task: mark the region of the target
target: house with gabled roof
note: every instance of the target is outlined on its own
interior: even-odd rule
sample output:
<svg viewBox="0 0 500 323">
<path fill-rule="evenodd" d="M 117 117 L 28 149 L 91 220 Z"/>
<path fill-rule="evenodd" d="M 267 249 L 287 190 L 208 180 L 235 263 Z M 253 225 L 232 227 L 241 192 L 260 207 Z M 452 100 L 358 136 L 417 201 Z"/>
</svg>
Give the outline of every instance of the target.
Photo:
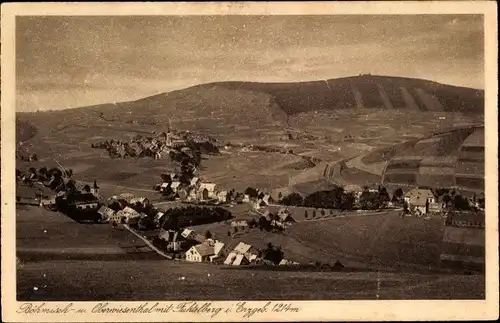
<svg viewBox="0 0 500 323">
<path fill-rule="evenodd" d="M 415 212 L 422 214 L 427 214 L 431 208 L 434 209 L 437 203 L 436 198 L 433 192 L 429 189 L 420 188 L 416 188 L 411 190 L 404 195 L 404 200 L 408 205 L 411 210 L 415 210 Z"/>
<path fill-rule="evenodd" d="M 101 215 L 101 221 L 104 222 L 108 222 L 110 218 L 114 217 L 115 211 L 108 207 L 109 206 L 102 205 L 97 212 Z"/>
<path fill-rule="evenodd" d="M 141 218 L 141 214 L 135 210 L 127 206 L 122 210 L 119 211 L 115 214 L 117 215 L 121 218 L 124 223 L 129 224 L 137 224 L 140 218 Z"/>
<path fill-rule="evenodd" d="M 203 243 L 191 247 L 187 252 L 186 250 L 186 260 L 192 262 L 203 262 L 208 261 L 211 259 L 209 257 L 214 255 L 215 253 L 214 248 L 215 247 L 205 243 Z"/>
<path fill-rule="evenodd" d="M 249 263 L 257 259 L 259 254 L 259 250 L 252 246 L 243 242 L 239 242 L 231 252 L 229 253 L 224 262 L 224 264 L 229 265 L 233 265 L 237 266 Z"/>
</svg>

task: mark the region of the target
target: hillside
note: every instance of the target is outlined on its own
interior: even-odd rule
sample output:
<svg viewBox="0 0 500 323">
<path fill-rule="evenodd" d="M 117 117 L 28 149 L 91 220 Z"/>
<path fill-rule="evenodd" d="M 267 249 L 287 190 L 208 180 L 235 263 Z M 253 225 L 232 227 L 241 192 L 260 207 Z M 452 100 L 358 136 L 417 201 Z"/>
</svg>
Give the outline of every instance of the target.
<svg viewBox="0 0 500 323">
<path fill-rule="evenodd" d="M 408 140 L 395 145 L 374 150 L 367 154 L 350 160 L 339 172 L 333 173 L 334 167 L 327 173 L 331 180 L 341 180 L 351 184 L 363 185 L 376 184 L 382 181 L 386 185 L 445 187 L 453 187 L 470 193 L 484 190 L 484 170 L 485 156 L 484 127 L 480 125 L 472 125 L 448 129 L 444 129 L 434 134 L 417 139 Z"/>
<path fill-rule="evenodd" d="M 151 124 L 167 122 L 169 118 L 187 123 L 196 124 L 197 128 L 213 129 L 223 125 L 229 126 L 246 125 L 252 127 L 267 125 L 284 125 L 289 117 L 303 112 L 320 111 L 355 110 L 373 109 L 418 111 L 425 112 L 456 112 L 475 115 L 483 115 L 484 91 L 441 84 L 425 80 L 408 78 L 366 75 L 309 82 L 283 83 L 222 82 L 203 84 L 172 92 L 159 94 L 134 101 L 105 104 L 93 106 L 43 113 L 57 118 L 80 119 L 85 115 L 84 122 L 127 120 L 147 121 Z"/>
</svg>

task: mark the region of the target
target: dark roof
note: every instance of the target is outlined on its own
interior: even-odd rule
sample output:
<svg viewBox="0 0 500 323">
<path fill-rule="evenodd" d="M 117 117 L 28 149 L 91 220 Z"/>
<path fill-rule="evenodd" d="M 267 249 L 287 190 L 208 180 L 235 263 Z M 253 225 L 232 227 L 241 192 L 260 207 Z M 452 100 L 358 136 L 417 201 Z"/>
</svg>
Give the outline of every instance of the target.
<svg viewBox="0 0 500 323">
<path fill-rule="evenodd" d="M 98 198 L 91 193 L 75 193 L 77 194 L 72 194 L 67 197 L 68 202 L 80 203 L 83 202 L 98 202 Z"/>
</svg>

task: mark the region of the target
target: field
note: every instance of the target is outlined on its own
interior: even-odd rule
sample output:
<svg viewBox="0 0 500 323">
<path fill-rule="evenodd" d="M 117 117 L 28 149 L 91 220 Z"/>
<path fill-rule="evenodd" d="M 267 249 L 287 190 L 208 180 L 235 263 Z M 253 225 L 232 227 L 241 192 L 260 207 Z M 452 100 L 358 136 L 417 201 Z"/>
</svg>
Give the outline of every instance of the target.
<svg viewBox="0 0 500 323">
<path fill-rule="evenodd" d="M 316 219 L 312 219 L 312 209 L 308 209 L 309 220 L 303 218 L 304 208 L 293 208 L 292 213 L 299 222 L 286 229 L 283 234 L 269 233 L 256 229 L 242 230 L 233 236 L 227 234 L 233 230 L 230 226 L 219 223 L 193 227 L 197 231 L 202 234 L 207 230 L 229 245 L 235 245 L 239 240 L 262 249 L 269 242 L 282 247 L 285 253 L 285 258 L 302 263 L 318 262 L 334 264 L 336 260 L 357 266 L 366 266 L 381 265 L 389 268 L 393 266 L 409 266 L 425 270 L 438 268 L 444 226 L 441 218 L 426 220 L 411 218 L 400 219 L 399 212 L 371 213 L 353 213 L 349 216 L 339 217 L 331 217 L 327 211 L 325 216 L 321 216 L 318 209 Z M 300 213 L 295 216 L 294 209 Z"/>
<path fill-rule="evenodd" d="M 394 158 L 411 153 L 423 157 L 459 154 L 462 172 L 478 171 L 477 161 L 481 159 L 481 137 L 477 135 L 468 141 L 468 149 L 455 150 L 466 137 L 452 135 L 444 146 L 434 139 L 425 141 L 430 133 L 473 122 L 482 122 L 483 91 L 446 86 L 423 80 L 369 76 L 360 76 L 326 81 L 280 84 L 229 82 L 202 85 L 133 101 L 57 111 L 18 114 L 16 126 L 18 151 L 26 155 L 36 153 L 40 160 L 36 162 L 17 162 L 17 168 L 58 167 L 56 161 L 74 172 L 74 180 L 90 183 L 96 179 L 104 196 L 130 192 L 157 202 L 162 198 L 151 187 L 160 181 L 160 174 L 175 171 L 179 167 L 169 160 L 137 159 L 110 159 L 105 151 L 91 148 L 91 143 L 106 138 L 127 140 L 135 134 L 145 135 L 165 130 L 170 121 L 175 129 L 201 132 L 216 138 L 222 144 L 259 145 L 293 151 L 289 153 L 239 151 L 236 147 L 224 150 L 220 156 L 204 156 L 198 173 L 202 180 L 215 182 L 222 189 L 243 190 L 250 186 L 270 192 L 277 189 L 305 194 L 328 188 L 331 182 L 343 184 L 379 182 L 383 177 L 389 187 L 395 182 L 416 183 L 419 179 L 420 160 L 413 165 L 415 172 L 409 172 L 407 165 L 385 175 L 386 165 L 397 166 Z M 24 300 L 90 300 L 207 299 L 375 299 L 416 299 L 484 298 L 484 276 L 465 276 L 436 274 L 441 245 L 443 225 L 440 219 L 399 218 L 395 213 L 363 214 L 333 219 L 320 217 L 295 224 L 283 234 L 272 234 L 255 229 L 228 235 L 229 225 L 217 223 L 195 228 L 202 233 L 209 230 L 230 246 L 242 241 L 263 248 L 267 242 L 283 247 L 285 258 L 305 263 L 318 261 L 333 264 L 337 259 L 350 268 L 345 272 L 333 273 L 239 269 L 163 260 L 127 231 L 115 230 L 109 226 L 77 224 L 60 214 L 24 206 L 16 210 L 17 255 L 22 260 L 17 269 L 18 298 Z M 480 187 L 482 178 L 468 178 L 461 176 L 455 182 Z M 237 218 L 253 217 L 247 208 L 236 206 L 231 210 Z M 427 171 L 435 175 L 435 165 L 428 164 Z M 29 196 L 31 191 L 19 188 L 19 193 Z"/>
<path fill-rule="evenodd" d="M 254 300 L 368 300 L 383 299 L 484 299 L 484 276 L 434 275 L 364 272 L 319 273 L 303 272 L 290 272 L 220 268 L 203 264 L 188 264 L 164 261 L 154 261 L 144 260 L 140 262 L 134 261 L 73 261 L 47 262 L 27 264 L 17 270 L 17 301 L 102 301 L 106 300 L 125 301 L 180 300 L 233 300 L 237 299 Z"/>
<path fill-rule="evenodd" d="M 199 300 L 203 299 L 220 300 L 243 299 L 253 300 L 302 299 L 307 300 L 330 299 L 376 299 L 378 294 L 380 299 L 484 299 L 484 276 L 423 273 L 414 270 L 400 271 L 347 270 L 342 272 L 277 271 L 242 268 L 231 268 L 206 264 L 193 264 L 166 260 L 149 251 L 127 231 L 114 230 L 109 226 L 77 224 L 57 213 L 47 212 L 37 208 L 17 211 L 17 253 L 22 262 L 17 267 L 17 300 L 22 301 L 45 301 L 158 300 Z M 316 242 L 315 249 L 300 242 L 289 246 L 307 256 L 311 254 L 324 257 L 334 250 L 339 250 L 339 240 L 346 241 L 341 235 L 349 236 L 347 218 L 313 223 L 297 223 L 296 232 L 278 239 L 293 241 L 292 235 L 301 236 L 311 244 L 312 238 L 306 230 L 316 231 L 320 226 L 329 228 L 319 233 L 322 239 L 327 230 L 334 238 L 330 246 Z M 369 220 L 353 219 L 354 237 L 349 239 L 349 245 L 364 236 L 378 223 L 388 230 L 396 230 L 397 221 L 375 216 Z M 371 249 L 377 255 L 385 241 L 394 242 L 393 238 L 372 234 L 373 239 L 378 241 Z M 425 226 L 407 223 L 421 233 L 413 234 L 414 238 L 423 238 Z M 401 234 L 409 242 L 412 232 L 408 229 Z M 374 225 L 359 225 L 368 221 Z M 408 252 L 402 246 L 399 251 Z M 353 247 L 366 241 L 367 237 Z M 347 258 L 344 263 L 349 264 Z"/>
</svg>

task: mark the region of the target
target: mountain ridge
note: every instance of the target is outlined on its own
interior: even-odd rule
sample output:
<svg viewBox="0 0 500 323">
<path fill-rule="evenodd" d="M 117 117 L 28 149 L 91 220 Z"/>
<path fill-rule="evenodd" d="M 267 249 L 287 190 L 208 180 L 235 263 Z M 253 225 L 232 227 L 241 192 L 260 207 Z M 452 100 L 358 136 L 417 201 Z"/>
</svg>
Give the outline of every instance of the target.
<svg viewBox="0 0 500 323">
<path fill-rule="evenodd" d="M 70 110 L 86 108 L 95 109 L 113 109 L 113 107 L 148 108 L 155 107 L 162 108 L 189 96 L 198 96 L 200 106 L 206 98 L 204 92 L 212 91 L 216 94 L 228 95 L 226 93 L 217 93 L 225 90 L 245 92 L 251 96 L 265 95 L 268 102 L 259 102 L 275 108 L 279 107 L 288 115 L 317 110 L 333 110 L 353 108 L 368 109 L 372 108 L 399 109 L 418 109 L 422 111 L 435 111 L 473 113 L 484 112 L 484 90 L 445 84 L 423 79 L 414 78 L 385 76 L 365 74 L 361 75 L 324 80 L 295 82 L 261 82 L 229 81 L 205 83 L 188 87 L 183 89 L 166 92 L 134 100 L 115 103 L 107 103 L 75 108 Z"/>
</svg>

